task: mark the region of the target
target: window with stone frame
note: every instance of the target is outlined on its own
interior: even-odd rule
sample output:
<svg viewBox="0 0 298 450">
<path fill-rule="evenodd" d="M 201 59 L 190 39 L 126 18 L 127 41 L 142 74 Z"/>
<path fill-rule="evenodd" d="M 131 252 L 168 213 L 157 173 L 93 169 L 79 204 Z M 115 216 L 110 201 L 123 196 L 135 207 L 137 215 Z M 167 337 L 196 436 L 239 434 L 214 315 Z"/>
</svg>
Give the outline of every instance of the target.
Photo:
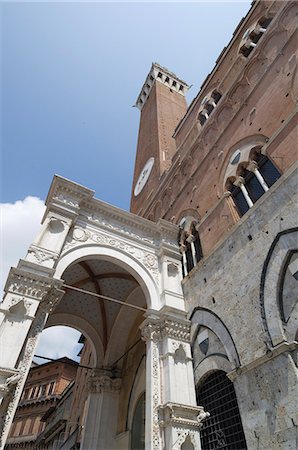
<svg viewBox="0 0 298 450">
<path fill-rule="evenodd" d="M 270 159 L 259 151 L 252 152 L 252 158 L 246 163 L 240 162 L 237 168 L 237 176 L 228 177 L 226 184 L 226 188 L 230 192 L 240 217 L 244 215 L 264 193 L 268 191 L 271 186 L 280 178 L 281 174 L 279 171 Z"/>
<path fill-rule="evenodd" d="M 254 25 L 245 31 L 242 38 L 239 51 L 243 56 L 248 57 L 257 45 L 257 44 L 266 31 L 272 20 L 272 18 L 263 17 L 257 21 Z"/>
<path fill-rule="evenodd" d="M 202 127 L 208 119 L 212 112 L 216 107 L 222 95 L 216 90 L 213 90 L 213 91 L 206 95 L 202 101 L 201 104 L 198 116 L 198 119 Z"/>
<path fill-rule="evenodd" d="M 203 255 L 201 243 L 198 230 L 198 222 L 192 217 L 185 217 L 180 221 L 179 228 L 180 226 L 179 240 L 178 238 L 180 251 L 182 255 L 182 267 L 183 277 L 187 276 L 188 274 L 196 265 L 203 257 Z"/>
</svg>

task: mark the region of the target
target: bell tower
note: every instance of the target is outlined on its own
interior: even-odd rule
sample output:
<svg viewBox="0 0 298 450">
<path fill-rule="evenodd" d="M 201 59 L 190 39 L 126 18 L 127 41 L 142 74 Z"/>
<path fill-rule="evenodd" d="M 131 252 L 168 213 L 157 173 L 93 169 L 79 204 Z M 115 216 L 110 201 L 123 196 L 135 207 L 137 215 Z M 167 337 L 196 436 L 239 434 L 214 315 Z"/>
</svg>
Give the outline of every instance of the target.
<svg viewBox="0 0 298 450">
<path fill-rule="evenodd" d="M 153 63 L 135 104 L 141 112 L 139 131 L 130 208 L 131 212 L 143 216 L 142 211 L 144 205 L 151 201 L 158 186 L 161 175 L 170 167 L 172 158 L 176 151 L 176 147 L 175 142 L 172 136 L 176 127 L 186 112 L 187 106 L 185 95 L 189 87 L 184 81 L 180 79 L 173 73 L 156 63 Z"/>
</svg>

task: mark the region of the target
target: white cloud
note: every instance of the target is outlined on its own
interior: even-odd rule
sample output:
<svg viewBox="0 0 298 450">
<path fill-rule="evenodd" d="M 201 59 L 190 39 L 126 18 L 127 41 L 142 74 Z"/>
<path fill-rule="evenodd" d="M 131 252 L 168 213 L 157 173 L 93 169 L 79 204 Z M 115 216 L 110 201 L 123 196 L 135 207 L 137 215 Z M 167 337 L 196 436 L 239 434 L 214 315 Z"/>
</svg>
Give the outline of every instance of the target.
<svg viewBox="0 0 298 450">
<path fill-rule="evenodd" d="M 69 327 L 61 326 L 56 326 L 45 329 L 42 333 L 41 336 L 36 353 L 38 355 L 55 359 L 65 356 L 77 361 L 80 359 L 77 356 L 77 355 L 82 345 L 77 343 L 77 342 L 81 333 L 76 330 Z M 38 359 L 35 358 L 35 361 L 41 364 L 47 362 L 46 360 Z"/>
<path fill-rule="evenodd" d="M 41 221 L 45 208 L 43 201 L 36 197 L 28 196 L 24 200 L 20 200 L 14 203 L 4 203 L 0 204 L 0 216 L 1 220 L 0 237 L 1 244 L 0 261 L 0 286 L 4 287 L 10 267 L 17 265 L 19 259 L 25 257 L 29 246 L 32 242 L 39 231 Z M 77 331 L 68 327 L 59 326 L 46 329 L 42 334 L 36 354 L 53 358 L 57 358 L 67 356 L 72 359 L 78 360 L 77 355 L 81 345 L 77 343 L 80 333 Z M 39 363 L 45 363 L 45 360 L 38 360 Z"/>
<path fill-rule="evenodd" d="M 24 200 L 20 200 L 14 203 L 4 203 L 0 204 L 1 229 L 1 245 L 0 262 L 1 270 L 0 279 L 1 285 L 3 288 L 11 266 L 16 266 L 20 258 L 24 258 L 28 248 L 37 234 L 40 228 L 40 224 L 45 208 L 43 201 L 37 197 L 28 196 Z"/>
</svg>

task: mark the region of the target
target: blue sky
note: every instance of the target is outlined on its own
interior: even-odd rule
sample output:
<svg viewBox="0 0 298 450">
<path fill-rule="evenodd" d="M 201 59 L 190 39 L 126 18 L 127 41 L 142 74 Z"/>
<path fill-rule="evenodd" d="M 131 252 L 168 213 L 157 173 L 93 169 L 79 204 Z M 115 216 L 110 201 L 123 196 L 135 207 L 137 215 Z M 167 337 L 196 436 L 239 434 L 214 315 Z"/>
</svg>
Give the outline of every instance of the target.
<svg viewBox="0 0 298 450">
<path fill-rule="evenodd" d="M 125 209 L 129 208 L 130 196 L 139 121 L 139 111 L 133 107 L 152 62 L 157 62 L 166 67 L 193 86 L 188 95 L 188 102 L 197 94 L 204 79 L 212 69 L 221 50 L 229 41 L 239 21 L 248 11 L 251 2 L 198 2 L 194 3 L 152 2 L 111 3 L 93 2 L 4 2 L 0 4 L 1 17 L 0 32 L 1 58 L 0 82 L 1 104 L 0 125 L 1 187 L 0 278 L 5 280 L 10 267 L 17 265 L 18 259 L 25 256 L 28 247 L 37 233 L 44 208 L 43 202 L 55 173 L 80 183 L 96 191 L 96 197 Z M 36 353 L 53 358 L 64 356 L 77 359 L 79 332 L 65 327 L 56 327 L 43 332 Z"/>
<path fill-rule="evenodd" d="M 250 1 L 239 2 L 156 3 L 46 2 L 5 2 L 1 4 L 2 28 L 2 82 L 1 123 L 3 132 L 1 141 L 2 169 L 2 202 L 12 203 L 29 195 L 45 199 L 52 177 L 56 173 L 96 190 L 96 197 L 128 210 L 140 112 L 133 106 L 153 60 L 165 66 L 193 86 L 188 97 L 189 101 L 196 95 L 202 82 L 213 67 L 216 59 L 224 46 L 228 43 L 237 24 L 250 8 Z"/>
</svg>

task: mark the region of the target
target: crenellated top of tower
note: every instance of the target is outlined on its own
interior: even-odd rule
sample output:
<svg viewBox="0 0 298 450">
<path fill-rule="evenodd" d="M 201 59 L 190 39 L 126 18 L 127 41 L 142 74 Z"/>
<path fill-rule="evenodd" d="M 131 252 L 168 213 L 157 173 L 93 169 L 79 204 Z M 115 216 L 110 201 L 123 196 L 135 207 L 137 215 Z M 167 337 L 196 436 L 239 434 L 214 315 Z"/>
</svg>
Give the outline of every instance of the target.
<svg viewBox="0 0 298 450">
<path fill-rule="evenodd" d="M 186 82 L 179 78 L 172 72 L 156 63 L 152 63 L 151 69 L 150 70 L 143 85 L 140 93 L 137 99 L 135 106 L 141 111 L 143 107 L 155 82 L 157 81 L 163 84 L 173 91 L 174 91 L 184 96 L 187 91 L 189 87 Z"/>
</svg>

